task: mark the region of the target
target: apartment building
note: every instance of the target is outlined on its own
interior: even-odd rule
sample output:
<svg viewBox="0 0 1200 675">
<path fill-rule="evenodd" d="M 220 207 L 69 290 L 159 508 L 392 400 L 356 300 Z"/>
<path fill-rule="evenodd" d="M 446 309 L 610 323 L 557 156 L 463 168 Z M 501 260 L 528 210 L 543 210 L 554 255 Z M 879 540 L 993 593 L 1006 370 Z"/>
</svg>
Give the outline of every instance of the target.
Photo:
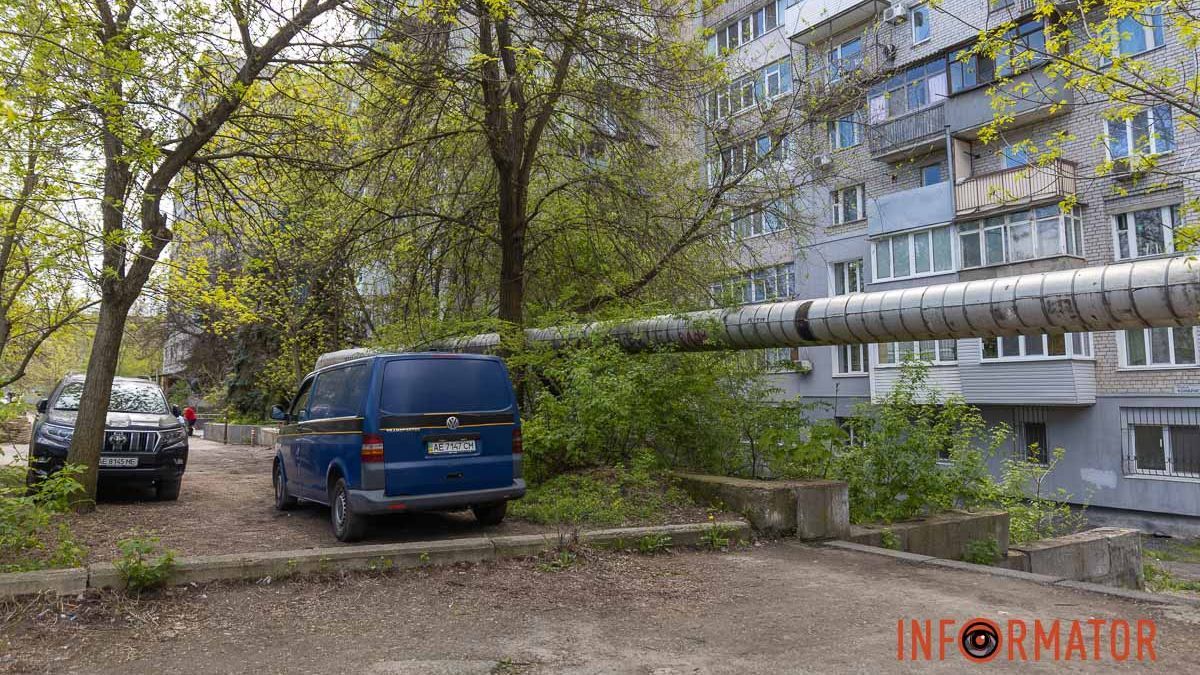
<svg viewBox="0 0 1200 675">
<path fill-rule="evenodd" d="M 962 58 L 983 28 L 1013 22 L 1012 40 L 1039 52 L 1045 48 L 1044 25 L 1031 0 L 945 0 L 936 7 L 915 0 L 739 0 L 724 4 L 704 18 L 711 46 L 727 60 L 732 79 L 759 79 L 763 68 L 787 59 L 793 66 L 789 84 L 816 92 L 826 117 L 792 133 L 825 144 L 796 176 L 807 186 L 802 200 L 809 225 L 803 238 L 764 226 L 733 229 L 744 244 L 745 302 L 890 289 L 1097 265 L 1150 256 L 1178 255 L 1174 234 L 1192 190 L 1185 180 L 1132 181 L 1126 172 L 1097 177 L 1096 167 L 1134 152 L 1156 153 L 1160 168 L 1182 174 L 1196 170 L 1196 131 L 1163 106 L 1149 106 L 1128 122 L 1106 123 L 1095 104 L 1082 105 L 1035 60 L 1012 77 L 1022 93 L 1000 138 L 984 144 L 980 133 L 994 116 L 989 84 L 1013 70 L 1005 56 Z M 790 355 L 811 369 L 772 376 L 786 392 L 829 403 L 833 414 L 845 416 L 855 403 L 882 397 L 896 381 L 900 361 L 913 353 L 929 363 L 933 383 L 979 407 L 989 421 L 1012 426 L 1011 454 L 1030 457 L 1030 447 L 1066 449 L 1065 458 L 1052 475 L 1052 484 L 1095 506 L 1138 513 L 1200 517 L 1200 352 L 1194 327 L 1085 334 L 1047 335 L 798 349 Z M 1193 55 L 1170 21 L 1153 14 L 1125 22 L 1113 50 L 1157 63 L 1179 64 Z M 1030 156 L 1030 142 L 1043 146 L 1052 137 L 1063 148 L 1061 158 L 1045 164 Z M 736 97 L 732 106 L 711 97 L 702 103 L 712 116 L 737 117 Z M 838 96 L 829 85 L 853 79 Z"/>
</svg>

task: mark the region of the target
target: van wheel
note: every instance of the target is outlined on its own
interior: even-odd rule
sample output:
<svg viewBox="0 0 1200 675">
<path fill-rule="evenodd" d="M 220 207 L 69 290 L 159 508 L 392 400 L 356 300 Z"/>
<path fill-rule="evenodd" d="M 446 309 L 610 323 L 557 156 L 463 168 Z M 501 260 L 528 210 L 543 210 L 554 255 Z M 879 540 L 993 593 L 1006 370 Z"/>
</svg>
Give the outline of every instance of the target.
<svg viewBox="0 0 1200 675">
<path fill-rule="evenodd" d="M 156 497 L 158 501 L 177 501 L 181 487 L 181 480 L 161 480 L 156 483 L 155 489 L 156 493 Z"/>
<path fill-rule="evenodd" d="M 330 502 L 331 523 L 336 537 L 341 542 L 353 542 L 362 539 L 365 534 L 367 524 L 365 517 L 353 512 L 349 500 L 345 479 L 339 478 L 331 491 Z"/>
<path fill-rule="evenodd" d="M 492 526 L 497 525 L 502 522 L 506 514 L 507 506 L 507 501 L 497 503 L 472 506 L 472 510 L 478 522 L 483 525 L 488 526 Z"/>
<path fill-rule="evenodd" d="M 275 501 L 275 509 L 282 511 L 286 511 L 295 507 L 298 503 L 296 498 L 288 494 L 286 482 L 281 464 L 276 461 L 273 472 L 273 481 Z"/>
</svg>

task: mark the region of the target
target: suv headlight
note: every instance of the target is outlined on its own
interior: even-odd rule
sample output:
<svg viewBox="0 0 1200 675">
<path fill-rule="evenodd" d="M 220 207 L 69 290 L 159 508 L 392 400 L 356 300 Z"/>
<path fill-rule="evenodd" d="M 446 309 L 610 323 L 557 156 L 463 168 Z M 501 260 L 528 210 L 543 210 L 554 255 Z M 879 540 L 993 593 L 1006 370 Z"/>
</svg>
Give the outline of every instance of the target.
<svg viewBox="0 0 1200 675">
<path fill-rule="evenodd" d="M 73 427 L 61 426 L 49 423 L 44 423 L 39 429 L 38 435 L 40 440 L 46 442 L 58 445 L 69 445 L 73 437 Z"/>
<path fill-rule="evenodd" d="M 186 430 L 182 429 L 173 429 L 161 432 L 161 447 L 165 448 L 186 442 L 187 437 Z"/>
</svg>

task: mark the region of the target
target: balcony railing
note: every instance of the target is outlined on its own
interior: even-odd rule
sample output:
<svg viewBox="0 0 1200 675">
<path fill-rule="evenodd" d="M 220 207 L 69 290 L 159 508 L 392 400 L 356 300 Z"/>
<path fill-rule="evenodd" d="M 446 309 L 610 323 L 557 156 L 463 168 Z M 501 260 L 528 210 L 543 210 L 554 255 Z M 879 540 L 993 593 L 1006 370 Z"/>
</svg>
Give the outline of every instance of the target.
<svg viewBox="0 0 1200 675">
<path fill-rule="evenodd" d="M 1059 159 L 1043 166 L 1023 166 L 967 178 L 955 185 L 956 212 L 958 216 L 969 215 L 1013 206 L 1054 200 L 1076 192 L 1076 168 L 1074 163 Z"/>
<path fill-rule="evenodd" d="M 911 112 L 896 118 L 872 124 L 868 132 L 869 149 L 872 155 L 877 157 L 920 142 L 931 140 L 944 132 L 945 122 L 944 107 L 941 102 L 933 106 Z"/>
</svg>

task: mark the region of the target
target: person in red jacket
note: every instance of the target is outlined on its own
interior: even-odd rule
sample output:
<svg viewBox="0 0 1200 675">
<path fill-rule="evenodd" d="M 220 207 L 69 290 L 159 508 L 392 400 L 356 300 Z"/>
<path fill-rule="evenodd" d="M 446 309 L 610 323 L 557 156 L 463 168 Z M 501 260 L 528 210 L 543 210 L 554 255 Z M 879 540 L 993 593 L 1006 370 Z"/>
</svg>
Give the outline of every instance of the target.
<svg viewBox="0 0 1200 675">
<path fill-rule="evenodd" d="M 184 409 L 183 416 L 188 428 L 188 434 L 189 436 L 193 435 L 197 417 L 194 407 L 189 406 Z"/>
</svg>

